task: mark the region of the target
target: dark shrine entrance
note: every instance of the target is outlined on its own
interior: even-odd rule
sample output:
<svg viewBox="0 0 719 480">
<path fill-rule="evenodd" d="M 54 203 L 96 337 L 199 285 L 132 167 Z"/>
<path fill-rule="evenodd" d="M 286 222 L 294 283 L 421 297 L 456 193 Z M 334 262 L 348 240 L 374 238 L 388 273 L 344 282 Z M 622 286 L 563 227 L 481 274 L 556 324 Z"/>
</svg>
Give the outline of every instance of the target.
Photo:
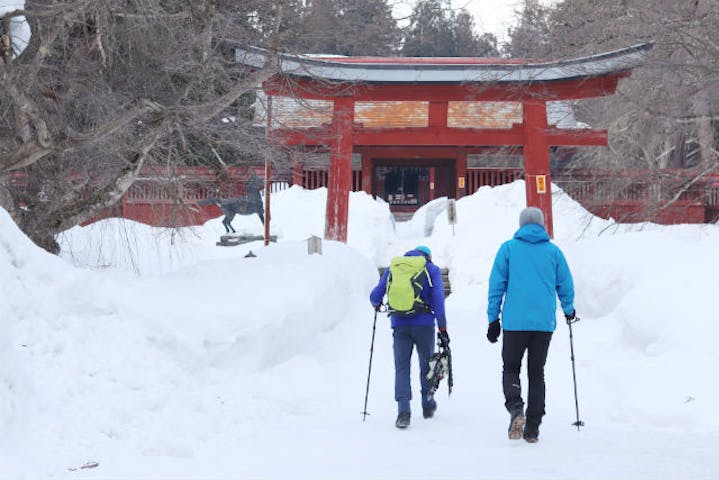
<svg viewBox="0 0 719 480">
<path fill-rule="evenodd" d="M 455 196 L 455 164 L 446 160 L 413 160 L 377 159 L 373 160 L 372 189 L 373 193 L 387 202 L 392 212 L 411 212 L 428 202 L 437 198 Z"/>
</svg>

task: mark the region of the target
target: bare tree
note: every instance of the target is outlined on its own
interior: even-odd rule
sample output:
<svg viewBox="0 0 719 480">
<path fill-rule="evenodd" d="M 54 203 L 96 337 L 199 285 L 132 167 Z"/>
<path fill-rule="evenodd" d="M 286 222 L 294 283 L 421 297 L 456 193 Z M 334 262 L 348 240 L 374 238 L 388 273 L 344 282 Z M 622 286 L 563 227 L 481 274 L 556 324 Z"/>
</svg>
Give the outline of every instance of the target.
<svg viewBox="0 0 719 480">
<path fill-rule="evenodd" d="M 88 219 L 117 201 L 128 189 L 144 165 L 172 169 L 174 165 L 213 160 L 212 150 L 239 161 L 257 154 L 264 136 L 251 128 L 249 106 L 256 87 L 275 72 L 272 54 L 266 67 L 255 71 L 241 70 L 235 62 L 233 45 L 246 42 L 266 46 L 275 52 L 281 45 L 284 2 L 209 0 L 186 2 L 179 0 L 26 0 L 25 8 L 2 15 L 0 85 L 0 203 L 34 242 L 52 252 L 59 251 L 53 235 Z M 24 16 L 32 32 L 24 50 L 7 25 Z M 12 173 L 21 170 L 27 173 L 28 185 L 20 189 L 12 187 Z M 234 121 L 222 123 L 223 117 Z"/>
<path fill-rule="evenodd" d="M 719 21 L 719 0 L 697 0 L 677 2 L 672 0 L 609 0 L 598 2 L 587 0 L 565 0 L 552 9 L 541 8 L 535 0 L 526 0 L 526 14 L 520 18 L 519 26 L 511 31 L 510 51 L 513 55 L 546 58 L 592 54 L 649 41 L 655 45 L 644 67 L 635 70 L 631 78 L 622 81 L 616 95 L 578 103 L 576 110 L 578 118 L 594 126 L 608 128 L 610 135 L 610 148 L 585 150 L 578 159 L 580 165 L 604 168 L 634 168 L 655 171 L 669 167 L 682 168 L 687 173 L 672 183 L 673 189 L 657 188 L 656 202 L 647 208 L 659 208 L 680 197 L 686 189 L 693 188 L 706 173 L 719 170 L 719 158 L 717 154 L 717 126 L 719 122 L 719 36 L 716 26 Z"/>
</svg>

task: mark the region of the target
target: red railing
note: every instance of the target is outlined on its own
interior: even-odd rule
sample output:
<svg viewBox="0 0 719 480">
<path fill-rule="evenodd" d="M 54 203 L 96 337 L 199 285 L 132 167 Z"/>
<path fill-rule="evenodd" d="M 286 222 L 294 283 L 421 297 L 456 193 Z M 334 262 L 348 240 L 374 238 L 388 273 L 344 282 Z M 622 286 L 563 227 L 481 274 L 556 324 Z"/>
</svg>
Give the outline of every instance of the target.
<svg viewBox="0 0 719 480">
<path fill-rule="evenodd" d="M 123 198 L 126 203 L 145 203 L 150 202 L 159 204 L 164 203 L 193 203 L 213 197 L 219 199 L 241 196 L 246 194 L 244 186 L 235 186 L 229 195 L 222 194 L 221 190 L 216 182 L 205 182 L 193 181 L 170 183 L 160 183 L 156 180 L 138 179 L 128 190 Z M 289 182 L 282 180 L 272 180 L 270 184 L 270 192 L 274 193 L 289 188 Z"/>
<path fill-rule="evenodd" d="M 302 175 L 302 184 L 303 188 L 310 189 L 315 189 L 325 187 L 327 187 L 328 183 L 328 170 L 303 170 Z"/>
<path fill-rule="evenodd" d="M 719 185 L 708 186 L 705 190 L 704 203 L 707 207 L 719 208 Z"/>
<path fill-rule="evenodd" d="M 584 169 L 570 172 L 565 171 L 553 172 L 552 181 L 557 184 L 570 196 L 596 215 L 606 218 L 612 217 L 619 221 L 640 221 L 649 220 L 661 223 L 691 223 L 714 222 L 719 219 L 719 175 L 707 175 L 695 181 L 695 173 L 685 170 L 637 171 L 620 171 Z M 253 173 L 263 177 L 262 167 L 243 168 L 233 167 L 219 173 L 206 167 L 187 167 L 170 170 L 146 168 L 118 203 L 93 220 L 116 216 L 132 219 L 152 225 L 169 227 L 201 224 L 221 214 L 216 205 L 200 206 L 196 202 L 212 197 L 220 199 L 244 195 L 246 181 Z M 468 169 L 466 176 L 467 194 L 473 193 L 483 185 L 495 186 L 511 182 L 524 176 L 522 169 Z M 328 175 L 327 170 L 303 170 L 300 178 L 304 187 L 310 189 L 327 187 Z M 27 173 L 20 171 L 10 175 L 10 186 L 14 188 L 28 188 Z M 292 182 L 290 177 L 277 176 L 272 178 L 271 193 L 288 187 Z M 355 169 L 352 173 L 352 187 L 354 191 L 362 190 L 362 172 Z"/>
<path fill-rule="evenodd" d="M 481 168 L 477 169 L 468 169 L 466 175 L 467 194 L 475 193 L 481 186 L 496 186 L 511 183 L 516 180 L 523 178 L 524 172 L 520 169 L 498 169 Z"/>
<path fill-rule="evenodd" d="M 308 189 L 315 189 L 325 187 L 328 185 L 328 170 L 313 169 L 307 170 L 308 169 L 302 171 L 302 187 Z M 362 191 L 362 174 L 361 170 L 352 170 L 352 191 Z"/>
<path fill-rule="evenodd" d="M 689 170 L 673 169 L 653 170 L 626 170 L 619 172 L 611 170 L 585 169 L 569 172 L 558 172 L 552 176 L 552 181 L 561 187 L 567 194 L 593 213 L 604 218 L 612 218 L 624 222 L 652 221 L 665 224 L 680 223 L 700 223 L 711 220 L 711 209 L 718 205 L 719 187 L 714 176 L 710 175 L 697 179 L 697 173 Z"/>
</svg>

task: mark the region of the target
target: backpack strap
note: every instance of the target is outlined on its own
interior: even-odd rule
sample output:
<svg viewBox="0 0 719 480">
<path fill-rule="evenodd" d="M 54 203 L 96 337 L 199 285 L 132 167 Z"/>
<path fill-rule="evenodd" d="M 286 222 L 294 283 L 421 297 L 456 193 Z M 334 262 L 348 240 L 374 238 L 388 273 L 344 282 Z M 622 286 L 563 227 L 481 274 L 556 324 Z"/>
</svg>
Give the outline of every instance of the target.
<svg viewBox="0 0 719 480">
<path fill-rule="evenodd" d="M 427 268 L 425 264 L 424 272 L 426 273 L 426 277 L 428 282 L 428 286 L 431 288 L 433 288 L 431 277 Z"/>
</svg>

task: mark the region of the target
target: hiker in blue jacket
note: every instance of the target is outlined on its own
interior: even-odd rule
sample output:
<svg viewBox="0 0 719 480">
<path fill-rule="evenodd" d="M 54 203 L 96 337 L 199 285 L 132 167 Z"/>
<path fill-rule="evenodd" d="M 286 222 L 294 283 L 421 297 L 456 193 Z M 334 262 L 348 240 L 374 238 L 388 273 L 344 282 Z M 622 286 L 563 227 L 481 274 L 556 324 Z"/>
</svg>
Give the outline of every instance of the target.
<svg viewBox="0 0 719 480">
<path fill-rule="evenodd" d="M 398 404 L 398 416 L 396 422 L 397 428 L 405 428 L 409 426 L 411 417 L 410 402 L 412 398 L 410 375 L 410 364 L 413 347 L 417 349 L 420 371 L 423 417 L 431 419 L 438 405 L 432 395 L 428 395 L 429 383 L 427 376 L 429 369 L 428 361 L 434 352 L 434 331 L 435 321 L 439 329 L 437 337 L 444 347 L 448 346 L 449 338 L 446 327 L 443 281 L 440 268 L 433 264 L 430 249 L 424 245 L 404 253 L 405 257 L 425 256 L 426 260 L 426 270 L 428 274 L 423 280 L 420 296 L 426 308 L 409 314 L 390 311 L 391 326 L 393 330 L 393 345 L 395 369 L 395 399 Z M 370 294 L 370 302 L 378 311 L 388 288 L 388 279 L 391 273 L 388 268 Z"/>
<path fill-rule="evenodd" d="M 556 327 L 556 298 L 559 297 L 561 307 L 568 321 L 575 318 L 573 279 L 562 251 L 550 239 L 545 229 L 543 212 L 537 207 L 528 207 L 521 212 L 519 219 L 520 227 L 511 239 L 502 244 L 496 256 L 489 279 L 487 316 L 489 321 L 487 337 L 491 343 L 497 342 L 500 332 L 504 329 L 502 353 L 503 365 L 503 386 L 506 408 L 510 414 L 509 439 L 518 439 L 522 437 L 532 444 L 538 440 L 540 424 L 545 413 L 545 395 L 544 368 L 552 334 Z M 526 415 L 521 394 L 520 368 L 525 349 L 528 355 L 527 363 L 529 387 Z"/>
</svg>

